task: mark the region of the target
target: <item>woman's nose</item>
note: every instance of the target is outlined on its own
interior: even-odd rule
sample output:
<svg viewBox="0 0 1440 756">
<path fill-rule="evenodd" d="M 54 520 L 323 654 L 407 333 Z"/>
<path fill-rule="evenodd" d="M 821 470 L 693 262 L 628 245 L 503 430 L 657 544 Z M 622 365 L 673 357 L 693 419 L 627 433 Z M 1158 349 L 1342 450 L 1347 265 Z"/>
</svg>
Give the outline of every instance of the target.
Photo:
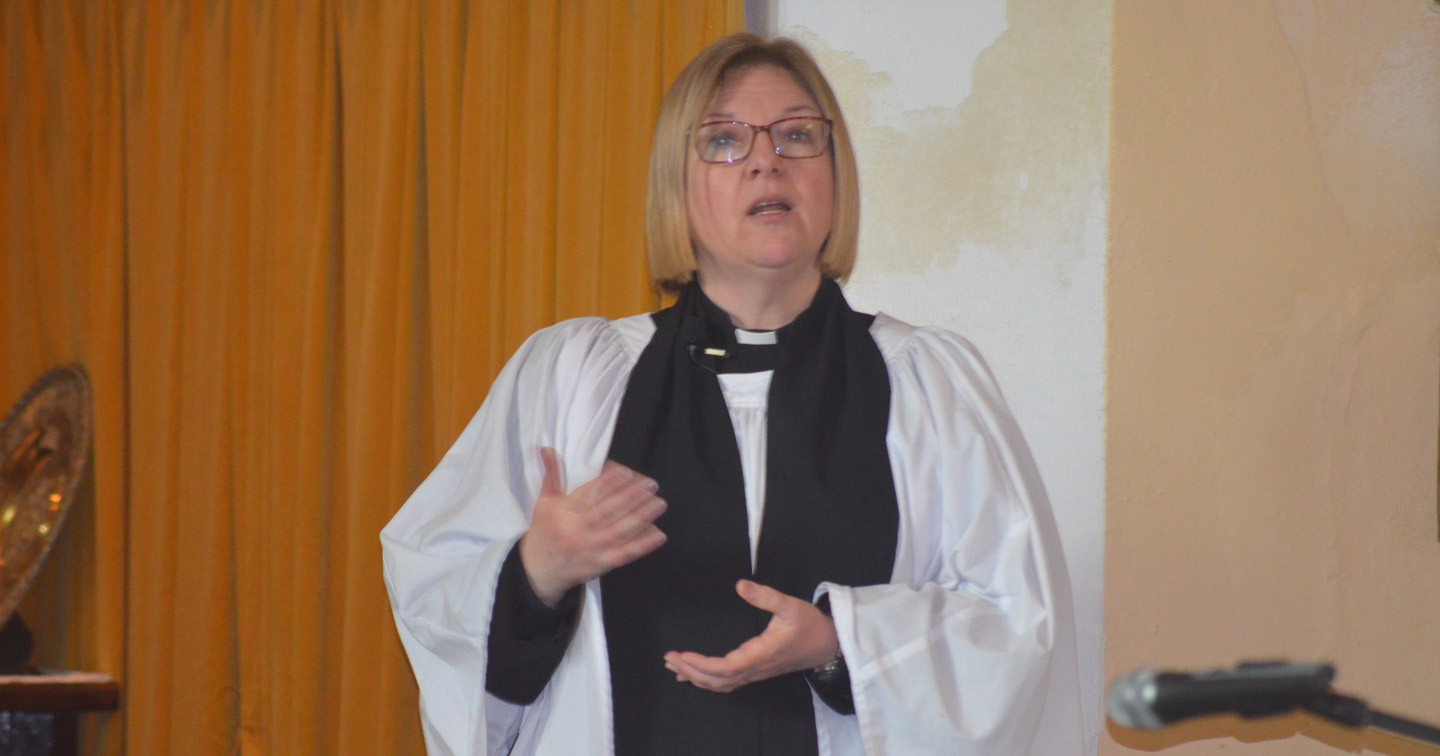
<svg viewBox="0 0 1440 756">
<path fill-rule="evenodd" d="M 782 158 L 777 154 L 775 144 L 767 129 L 757 133 L 747 160 L 747 167 L 752 171 L 757 173 L 767 170 L 772 170 L 778 167 L 779 162 Z"/>
</svg>

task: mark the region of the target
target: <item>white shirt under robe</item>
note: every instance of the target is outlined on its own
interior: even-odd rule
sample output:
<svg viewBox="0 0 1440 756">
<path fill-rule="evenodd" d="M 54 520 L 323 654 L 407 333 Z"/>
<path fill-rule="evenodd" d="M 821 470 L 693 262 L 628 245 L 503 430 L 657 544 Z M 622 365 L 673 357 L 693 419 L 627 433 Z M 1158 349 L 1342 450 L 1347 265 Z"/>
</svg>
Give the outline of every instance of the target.
<svg viewBox="0 0 1440 756">
<path fill-rule="evenodd" d="M 813 696 L 820 756 L 1018 756 L 1063 756 L 1084 753 L 1071 598 L 1061 548 L 1038 471 L 986 365 L 970 343 L 945 330 L 913 327 L 880 313 L 870 329 L 889 370 L 891 402 L 887 443 L 900 512 L 896 559 L 890 584 L 856 588 L 824 583 L 849 671 L 857 714 L 841 716 Z M 520 707 L 486 694 L 487 642 L 497 576 L 508 552 L 527 527 L 543 474 L 539 448 L 553 445 L 565 459 L 567 491 L 600 474 L 628 376 L 655 329 L 649 315 L 614 321 L 592 318 L 567 321 L 532 335 L 498 376 L 480 410 L 448 453 L 381 534 L 385 576 L 399 633 L 420 686 L 422 724 L 430 756 L 580 756 L 613 754 L 610 684 L 598 579 L 586 585 L 577 631 L 554 675 L 535 703 Z M 765 461 L 764 376 L 722 377 L 746 476 L 752 550 L 757 537 Z"/>
</svg>

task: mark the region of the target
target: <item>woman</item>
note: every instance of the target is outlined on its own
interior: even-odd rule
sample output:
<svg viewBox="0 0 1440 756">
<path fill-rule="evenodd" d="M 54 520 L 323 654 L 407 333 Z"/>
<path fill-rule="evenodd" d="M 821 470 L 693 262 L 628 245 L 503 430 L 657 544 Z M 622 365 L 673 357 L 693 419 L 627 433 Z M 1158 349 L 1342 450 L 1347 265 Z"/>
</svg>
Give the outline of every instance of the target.
<svg viewBox="0 0 1440 756">
<path fill-rule="evenodd" d="M 794 42 L 734 34 L 705 49 L 678 78 L 662 106 L 652 150 L 647 226 L 652 279 L 678 301 L 659 313 L 613 321 L 580 318 L 544 330 L 528 340 L 497 379 L 483 407 L 445 458 L 381 535 L 396 622 L 420 684 L 424 727 L 431 754 L 965 754 L 1082 753 L 1068 588 L 1045 496 L 1022 439 L 978 353 L 957 335 L 851 311 L 838 286 L 853 266 L 858 224 L 858 181 L 844 119 L 816 63 Z"/>
</svg>

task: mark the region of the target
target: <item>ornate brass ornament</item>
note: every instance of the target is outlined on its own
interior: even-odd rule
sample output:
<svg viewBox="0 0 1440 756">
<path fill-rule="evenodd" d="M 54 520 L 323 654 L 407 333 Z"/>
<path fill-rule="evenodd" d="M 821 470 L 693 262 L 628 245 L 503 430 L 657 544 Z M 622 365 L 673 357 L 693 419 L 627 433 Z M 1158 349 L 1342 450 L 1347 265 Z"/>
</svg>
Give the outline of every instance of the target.
<svg viewBox="0 0 1440 756">
<path fill-rule="evenodd" d="M 91 390 L 85 371 L 77 365 L 52 370 L 34 384 L 0 423 L 0 626 L 8 622 L 56 539 L 75 495 L 89 458 L 91 439 Z"/>
</svg>

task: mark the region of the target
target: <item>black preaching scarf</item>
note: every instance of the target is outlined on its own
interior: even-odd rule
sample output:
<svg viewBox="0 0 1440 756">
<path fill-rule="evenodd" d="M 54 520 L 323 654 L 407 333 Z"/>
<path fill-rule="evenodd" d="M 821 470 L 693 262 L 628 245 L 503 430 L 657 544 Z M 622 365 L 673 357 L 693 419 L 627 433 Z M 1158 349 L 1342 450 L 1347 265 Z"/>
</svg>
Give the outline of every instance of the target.
<svg viewBox="0 0 1440 756">
<path fill-rule="evenodd" d="M 869 330 L 874 316 L 852 311 L 835 281 L 825 277 L 811 305 L 769 345 L 737 344 L 731 319 L 691 282 L 674 306 L 652 315 L 657 329 L 630 376 L 616 423 L 609 457 L 657 480 L 669 509 L 657 522 L 668 542 L 651 555 L 601 577 L 603 614 L 610 662 L 617 756 L 707 755 L 801 756 L 818 752 L 810 689 L 798 672 L 719 694 L 678 682 L 663 664 L 663 653 L 674 650 L 721 656 L 763 631 L 771 615 L 748 605 L 735 592 L 735 582 L 745 577 L 807 601 L 822 580 L 853 586 L 886 583 L 893 572 L 899 516 L 886 443 L 890 397 L 887 369 Z M 767 473 L 763 521 L 752 574 L 743 475 L 735 435 L 716 373 L 774 370 L 769 390 Z"/>
</svg>

